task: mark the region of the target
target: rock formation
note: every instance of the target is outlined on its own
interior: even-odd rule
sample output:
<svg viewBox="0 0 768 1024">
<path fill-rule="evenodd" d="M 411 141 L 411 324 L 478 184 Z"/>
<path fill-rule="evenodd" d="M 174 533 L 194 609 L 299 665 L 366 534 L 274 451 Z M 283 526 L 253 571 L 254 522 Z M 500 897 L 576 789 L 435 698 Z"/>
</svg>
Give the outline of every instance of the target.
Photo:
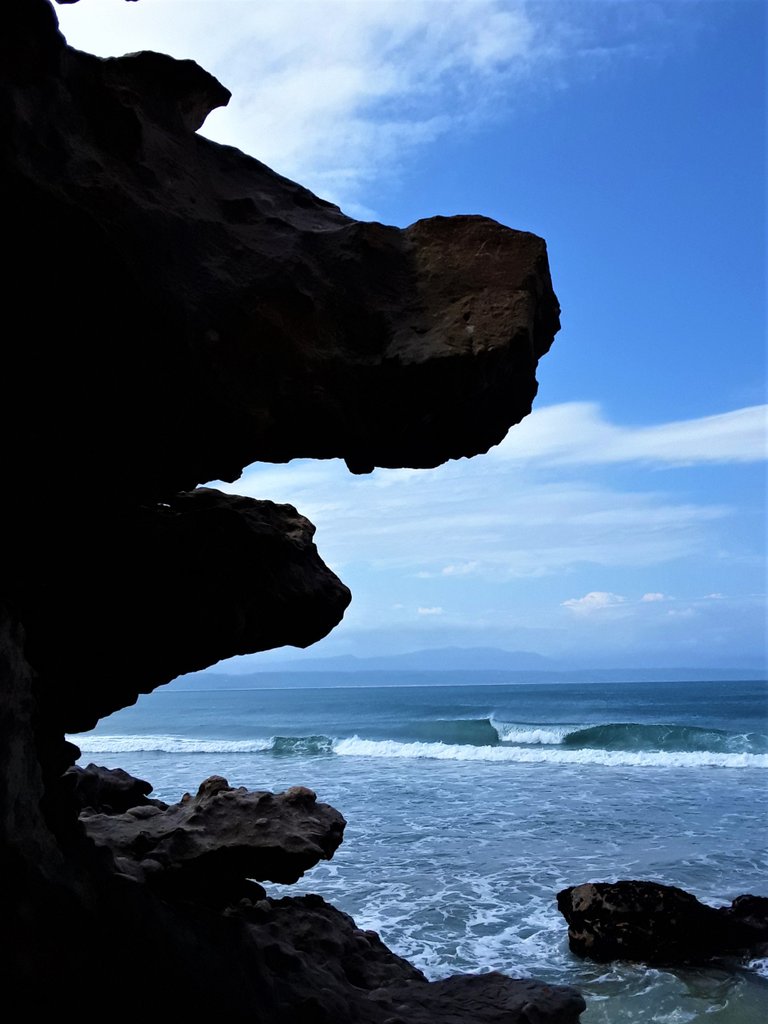
<svg viewBox="0 0 768 1024">
<path fill-rule="evenodd" d="M 0 159 L 6 268 L 2 470 L 7 481 L 0 616 L 0 837 L 5 969 L 27 1012 L 77 1000 L 83 986 L 92 1000 L 121 997 L 143 1014 L 212 1012 L 264 1022 L 575 1021 L 584 1004 L 576 993 L 492 975 L 431 984 L 343 914 L 313 899 L 271 901 L 245 876 L 293 877 L 341 841 L 341 817 L 300 789 L 273 798 L 208 782 L 196 797 L 170 809 L 148 797 L 148 784 L 94 770 L 70 772 L 79 751 L 63 739 L 174 677 L 226 657 L 287 644 L 307 647 L 341 619 L 350 593 L 317 555 L 312 525 L 290 506 L 225 495 L 199 486 L 214 479 L 235 480 L 250 461 L 340 457 L 357 473 L 379 466 L 427 466 L 485 451 L 531 410 L 537 364 L 559 326 L 543 240 L 479 217 L 432 218 L 403 230 L 355 220 L 251 158 L 195 134 L 210 110 L 228 101 L 228 90 L 195 64 L 148 52 L 104 61 L 66 46 L 48 0 L 10 0 L 0 41 Z"/>
<path fill-rule="evenodd" d="M 698 963 L 724 956 L 762 956 L 768 952 L 768 898 L 745 895 L 734 900 L 730 907 L 713 908 L 702 903 L 691 894 L 679 888 L 648 881 L 625 880 L 614 883 L 588 883 L 565 889 L 557 895 L 558 907 L 568 923 L 569 947 L 575 954 L 602 962 L 617 960 L 637 961 L 657 966 L 669 966 Z"/>
<path fill-rule="evenodd" d="M 96 846 L 104 846 L 129 867 L 130 876 L 193 892 L 201 888 L 231 891 L 242 879 L 267 880 L 287 884 L 294 883 L 321 859 L 330 859 L 342 840 L 345 820 L 330 806 L 317 803 L 314 791 L 298 786 L 279 794 L 230 787 L 225 779 L 215 776 L 204 781 L 194 797 L 187 793 L 178 804 L 167 806 L 157 801 L 132 807 L 122 814 L 108 814 L 87 807 L 80 815 L 86 831 Z"/>
</svg>

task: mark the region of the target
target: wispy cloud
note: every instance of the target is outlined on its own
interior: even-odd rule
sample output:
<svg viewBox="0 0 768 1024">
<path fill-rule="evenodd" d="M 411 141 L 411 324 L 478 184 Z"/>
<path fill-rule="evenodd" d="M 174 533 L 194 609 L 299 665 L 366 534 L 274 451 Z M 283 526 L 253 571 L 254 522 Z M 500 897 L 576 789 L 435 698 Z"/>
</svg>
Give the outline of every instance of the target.
<svg viewBox="0 0 768 1024">
<path fill-rule="evenodd" d="M 768 406 L 753 406 L 718 415 L 641 427 L 618 426 L 605 420 L 597 403 L 585 401 L 572 401 L 534 411 L 491 452 L 495 458 L 519 461 L 534 460 L 552 465 L 591 465 L 641 462 L 663 466 L 679 466 L 711 463 L 760 462 L 768 458 Z"/>
<path fill-rule="evenodd" d="M 161 48 L 178 57 L 191 57 L 217 75 L 234 94 L 227 108 L 211 114 L 202 134 L 237 146 L 333 200 L 355 204 L 365 183 L 395 169 L 411 150 L 449 132 L 493 116 L 494 106 L 510 104 L 509 82 L 557 58 L 556 29 L 530 6 L 517 0 L 322 0 L 269 3 L 246 0 L 177 4 L 171 0 L 127 6 L 123 0 L 102 0 L 87 11 L 65 10 L 60 18 L 77 45 L 106 55 L 142 48 Z"/>
<path fill-rule="evenodd" d="M 697 464 L 755 462 L 768 459 L 768 405 L 753 406 L 706 417 L 651 426 L 629 427 L 615 425 L 606 420 L 598 404 L 585 402 L 572 402 L 537 409 L 508 435 L 492 452 L 493 457 L 517 461 L 536 460 L 537 464 L 572 465 L 635 463 L 640 462 L 662 466 L 677 466 Z"/>
<path fill-rule="evenodd" d="M 450 133 L 467 134 L 507 114 L 518 103 L 529 107 L 543 91 L 561 89 L 578 74 L 593 74 L 611 60 L 633 60 L 659 44 L 652 35 L 653 19 L 627 15 L 621 8 L 643 6 L 605 3 L 598 18 L 592 6 L 501 0 L 258 0 L 145 0 L 137 5 L 120 0 L 101 0 L 56 8 L 63 30 L 74 46 L 105 56 L 150 48 L 195 60 L 214 74 L 234 93 L 228 107 L 211 113 L 201 134 L 244 150 L 359 216 L 367 216 L 367 185 L 396 175 L 418 149 Z"/>
<path fill-rule="evenodd" d="M 465 576 L 473 574 L 478 569 L 478 562 L 466 562 L 461 564 L 452 564 L 444 566 L 441 570 L 441 575 L 446 576 Z"/>
<path fill-rule="evenodd" d="M 428 616 L 443 615 L 443 608 L 439 606 L 432 606 L 430 607 L 419 607 L 417 610 L 418 614 L 422 616 Z"/>
<path fill-rule="evenodd" d="M 550 407 L 528 419 L 542 427 L 542 439 L 532 428 L 524 448 L 531 458 L 512 460 L 493 455 L 450 463 L 431 471 L 377 471 L 369 477 L 351 477 L 340 463 L 295 463 L 285 467 L 255 466 L 227 490 L 293 503 L 318 526 L 317 542 L 324 555 L 344 572 L 349 565 L 364 565 L 373 570 L 390 570 L 459 587 L 475 578 L 500 581 L 572 571 L 588 565 L 607 567 L 649 567 L 715 551 L 713 530 L 733 512 L 725 503 L 681 501 L 670 488 L 640 487 L 636 477 L 630 490 L 590 479 L 589 466 L 580 466 L 577 479 L 564 476 L 558 461 L 565 450 L 546 441 L 552 422 L 560 423 L 574 466 L 582 452 L 573 405 Z M 595 406 L 589 406 L 588 424 L 598 423 L 606 434 L 619 437 L 633 459 L 641 448 L 635 434 L 665 434 L 665 425 L 638 431 L 608 423 Z M 744 455 L 750 442 L 730 449 Z M 716 442 L 709 434 L 710 447 L 701 452 L 708 457 Z M 661 599 L 648 589 L 647 602 Z M 732 414 L 709 418 L 729 422 Z M 527 429 L 528 420 L 512 432 Z M 532 457 L 537 444 L 540 456 Z"/>
</svg>

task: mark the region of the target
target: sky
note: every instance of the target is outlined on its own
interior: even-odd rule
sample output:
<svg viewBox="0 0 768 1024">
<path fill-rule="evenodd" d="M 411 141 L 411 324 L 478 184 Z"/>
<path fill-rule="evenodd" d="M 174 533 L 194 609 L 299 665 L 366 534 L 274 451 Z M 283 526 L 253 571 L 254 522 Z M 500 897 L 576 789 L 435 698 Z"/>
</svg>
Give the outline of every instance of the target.
<svg viewBox="0 0 768 1024">
<path fill-rule="evenodd" d="M 337 461 L 252 466 L 226 490 L 293 504 L 317 525 L 316 543 L 325 560 L 353 590 L 353 601 L 342 624 L 304 656 L 376 655 L 452 645 L 534 651 L 572 665 L 755 667 L 766 665 L 767 392 L 766 387 L 766 6 L 751 0 L 592 0 L 454 0 L 139 0 L 83 0 L 56 10 L 70 44 L 105 56 L 149 48 L 197 60 L 234 92 L 228 108 L 211 114 L 200 133 L 250 153 L 356 216 L 402 226 L 433 214 L 478 213 L 546 238 L 553 280 L 562 308 L 562 330 L 538 368 L 540 387 L 533 413 L 486 455 L 425 471 L 383 470 L 355 478 Z M 261 665 L 301 654 L 284 649 L 255 656 Z"/>
</svg>

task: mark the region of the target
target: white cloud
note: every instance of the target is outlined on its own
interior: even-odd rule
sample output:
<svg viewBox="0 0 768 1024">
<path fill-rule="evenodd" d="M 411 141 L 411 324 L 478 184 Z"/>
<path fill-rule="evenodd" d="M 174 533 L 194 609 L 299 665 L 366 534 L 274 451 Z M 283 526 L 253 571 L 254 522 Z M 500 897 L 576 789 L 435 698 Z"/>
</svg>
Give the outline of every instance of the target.
<svg viewBox="0 0 768 1024">
<path fill-rule="evenodd" d="M 234 94 L 227 108 L 212 113 L 201 134 L 238 147 L 337 202 L 360 204 L 362 185 L 394 170 L 414 148 L 498 114 L 514 95 L 509 80 L 527 74 L 531 67 L 557 58 L 556 29 L 544 6 L 537 10 L 517 0 L 409 0 L 316 0 L 312 2 L 239 0 L 182 4 L 169 0 L 145 0 L 140 4 L 126 4 L 124 0 L 100 0 L 99 4 L 78 4 L 58 12 L 63 29 L 74 45 L 104 55 L 155 48 L 181 58 L 193 58 L 216 75 Z"/>
<path fill-rule="evenodd" d="M 580 615 L 590 614 L 603 609 L 624 604 L 627 598 L 610 592 L 598 591 L 592 591 L 580 598 L 572 598 L 562 602 L 563 606 Z"/>
<path fill-rule="evenodd" d="M 503 442 L 489 453 L 494 457 L 517 461 L 535 460 L 539 465 L 580 465 L 641 462 L 656 465 L 680 466 L 693 464 L 754 462 L 768 459 L 768 405 L 753 406 L 711 416 L 650 426 L 634 427 L 618 426 L 607 421 L 596 403 L 572 402 L 537 409 L 509 433 Z"/>
<path fill-rule="evenodd" d="M 460 564 L 452 564 L 444 566 L 441 571 L 441 575 L 446 576 L 465 576 L 473 574 L 478 569 L 478 562 L 473 561 Z"/>
<path fill-rule="evenodd" d="M 435 606 L 431 607 L 419 607 L 417 610 L 419 615 L 424 616 L 432 616 L 439 615 L 443 614 L 443 608 L 439 606 Z"/>
<path fill-rule="evenodd" d="M 640 600 L 644 603 L 650 603 L 664 601 L 669 599 L 667 596 L 660 592 L 651 592 L 643 594 Z"/>
<path fill-rule="evenodd" d="M 635 481 L 630 491 L 585 479 L 568 479 L 547 469 L 547 460 L 512 465 L 508 460 L 488 456 L 453 462 L 429 471 L 379 470 L 368 476 L 354 477 L 337 461 L 310 463 L 301 460 L 285 466 L 254 466 L 225 490 L 292 504 L 316 524 L 319 550 L 345 573 L 352 564 L 378 570 L 394 570 L 415 578 L 454 581 L 481 579 L 498 581 L 576 571 L 586 566 L 615 567 L 648 567 L 719 550 L 712 537 L 719 522 L 733 514 L 728 505 L 679 501 L 671 490 L 645 489 Z"/>
</svg>

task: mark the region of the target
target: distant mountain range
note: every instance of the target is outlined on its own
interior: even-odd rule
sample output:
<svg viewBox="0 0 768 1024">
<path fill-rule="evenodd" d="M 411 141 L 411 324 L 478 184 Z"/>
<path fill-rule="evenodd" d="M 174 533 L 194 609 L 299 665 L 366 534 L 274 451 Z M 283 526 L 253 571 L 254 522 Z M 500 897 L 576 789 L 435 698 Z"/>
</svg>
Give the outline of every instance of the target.
<svg viewBox="0 0 768 1024">
<path fill-rule="evenodd" d="M 298 672 L 435 671 L 458 670 L 475 671 L 498 670 L 546 670 L 559 668 L 559 662 L 536 653 L 525 651 L 510 651 L 489 647 L 446 647 L 420 650 L 402 654 L 376 656 L 363 658 L 351 655 L 309 659 L 305 658 L 266 663 L 262 666 L 249 665 L 248 673 L 285 671 Z"/>
<path fill-rule="evenodd" d="M 251 663 L 244 669 L 225 672 L 211 668 L 184 676 L 170 685 L 191 689 L 241 689 L 283 686 L 288 687 L 350 685 L 422 685 L 482 683 L 489 684 L 540 682 L 656 681 L 737 679 L 742 680 L 765 679 L 765 672 L 759 669 L 740 667 L 731 668 L 671 667 L 637 668 L 633 667 L 599 668 L 577 667 L 528 651 L 510 651 L 488 647 L 445 647 L 398 654 L 362 658 L 350 655 L 322 658 L 289 659 L 283 662 L 270 661 L 260 665 Z"/>
</svg>

